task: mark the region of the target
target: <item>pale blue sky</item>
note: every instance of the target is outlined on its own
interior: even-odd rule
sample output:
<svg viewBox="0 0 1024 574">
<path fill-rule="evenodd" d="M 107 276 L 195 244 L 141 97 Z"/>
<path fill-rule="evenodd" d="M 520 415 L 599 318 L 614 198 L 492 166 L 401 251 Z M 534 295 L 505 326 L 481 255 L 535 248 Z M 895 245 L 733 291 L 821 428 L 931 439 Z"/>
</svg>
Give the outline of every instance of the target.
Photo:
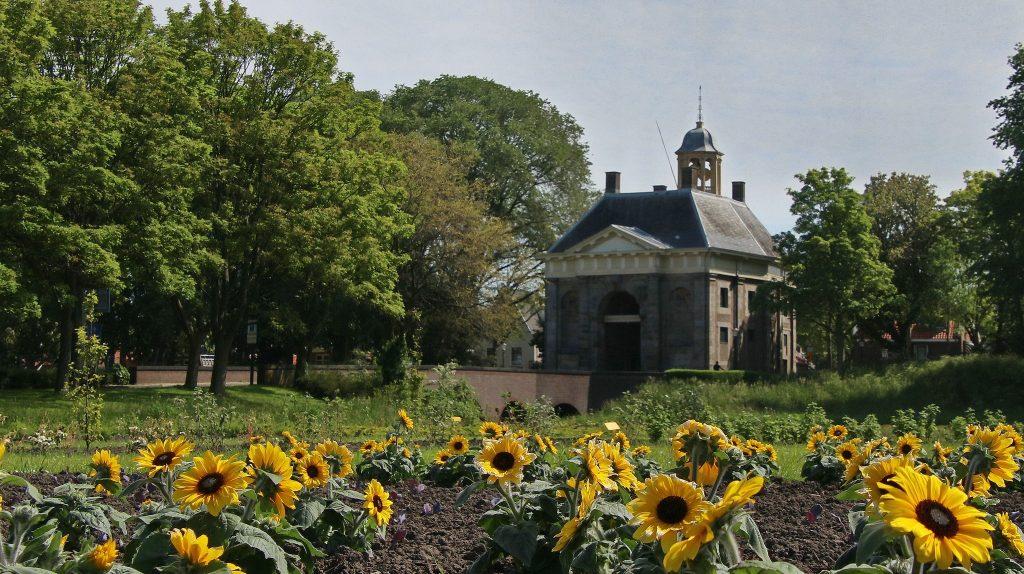
<svg viewBox="0 0 1024 574">
<path fill-rule="evenodd" d="M 998 169 L 1005 154 L 993 148 L 988 138 L 996 119 L 985 103 L 1004 92 L 1009 71 L 1006 61 L 1016 42 L 1024 41 L 1024 2 L 488 2 L 375 2 L 246 0 L 250 12 L 267 22 L 293 20 L 327 35 L 341 54 L 341 68 L 354 73 L 357 87 L 388 92 L 395 86 L 445 74 L 486 76 L 515 88 L 534 90 L 580 122 L 590 147 L 594 180 L 603 185 L 603 171 L 621 170 L 624 191 L 646 191 L 653 184 L 673 183 L 654 122 L 659 121 L 671 154 L 696 120 L 697 85 L 703 84 L 705 121 L 724 157 L 723 180 L 746 180 L 748 202 L 773 233 L 791 226 L 786 188 L 794 185 L 793 173 L 824 165 L 846 166 L 856 177 L 858 190 L 872 173 L 898 170 L 931 175 L 941 196 L 958 187 L 965 169 Z M 158 11 L 188 2 L 161 0 L 153 3 Z"/>
</svg>

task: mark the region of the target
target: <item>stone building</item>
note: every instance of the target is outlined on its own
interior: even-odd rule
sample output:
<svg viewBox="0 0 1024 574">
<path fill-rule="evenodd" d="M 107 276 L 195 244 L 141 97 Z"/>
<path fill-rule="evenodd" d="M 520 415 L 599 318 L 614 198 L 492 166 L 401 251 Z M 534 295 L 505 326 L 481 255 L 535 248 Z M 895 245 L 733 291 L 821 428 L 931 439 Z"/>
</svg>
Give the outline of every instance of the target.
<svg viewBox="0 0 1024 574">
<path fill-rule="evenodd" d="M 795 373 L 795 318 L 751 312 L 751 303 L 759 286 L 782 275 L 770 235 L 745 203 L 745 182 L 732 181 L 731 198 L 721 195 L 722 153 L 715 147 L 711 134 L 699 120 L 695 128 L 686 133 L 678 151 L 678 190 L 655 185 L 652 192 L 621 193 L 619 172 L 607 172 L 605 193 L 576 224 L 557 241 L 544 256 L 546 292 L 544 368 L 555 370 L 609 371 L 661 371 L 672 367 L 740 369 Z"/>
</svg>

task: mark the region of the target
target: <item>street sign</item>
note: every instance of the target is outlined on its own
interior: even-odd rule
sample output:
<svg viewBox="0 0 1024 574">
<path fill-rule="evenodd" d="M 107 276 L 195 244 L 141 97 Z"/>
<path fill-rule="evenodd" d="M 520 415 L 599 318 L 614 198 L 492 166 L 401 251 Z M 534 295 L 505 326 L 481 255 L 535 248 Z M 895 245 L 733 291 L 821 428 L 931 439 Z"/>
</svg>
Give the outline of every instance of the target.
<svg viewBox="0 0 1024 574">
<path fill-rule="evenodd" d="M 253 319 L 248 321 L 247 325 L 246 336 L 246 341 L 248 345 L 257 345 L 257 321 Z"/>
</svg>

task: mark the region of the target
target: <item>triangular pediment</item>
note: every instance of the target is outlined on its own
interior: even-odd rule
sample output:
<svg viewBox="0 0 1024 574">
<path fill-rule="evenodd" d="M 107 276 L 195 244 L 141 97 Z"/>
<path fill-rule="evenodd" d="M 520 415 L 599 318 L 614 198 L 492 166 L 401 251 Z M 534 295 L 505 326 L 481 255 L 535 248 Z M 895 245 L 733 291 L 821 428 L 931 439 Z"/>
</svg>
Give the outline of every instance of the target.
<svg viewBox="0 0 1024 574">
<path fill-rule="evenodd" d="M 575 253 L 609 253 L 647 251 L 666 249 L 670 247 L 636 228 L 617 225 L 611 225 L 587 238 L 571 248 L 568 252 Z"/>
</svg>

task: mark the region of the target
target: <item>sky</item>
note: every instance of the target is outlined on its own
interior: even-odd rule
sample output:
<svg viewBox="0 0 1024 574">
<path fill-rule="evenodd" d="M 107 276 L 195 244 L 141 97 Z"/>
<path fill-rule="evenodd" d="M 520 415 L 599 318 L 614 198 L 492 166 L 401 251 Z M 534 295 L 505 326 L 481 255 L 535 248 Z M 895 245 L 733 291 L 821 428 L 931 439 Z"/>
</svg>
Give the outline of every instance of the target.
<svg viewBox="0 0 1024 574">
<path fill-rule="evenodd" d="M 648 191 L 652 185 L 674 183 L 657 128 L 659 123 L 670 155 L 696 121 L 698 85 L 703 87 L 704 122 L 723 154 L 723 193 L 729 193 L 731 180 L 747 181 L 747 202 L 773 234 L 793 225 L 786 189 L 797 185 L 793 175 L 820 166 L 845 166 L 855 177 L 858 190 L 874 173 L 898 171 L 930 175 L 940 197 L 961 186 L 963 170 L 998 169 L 1006 155 L 988 140 L 997 117 L 986 103 L 1005 93 L 1009 69 L 1007 61 L 1017 42 L 1024 41 L 1024 2 L 790 2 L 755 1 L 717 2 L 499 2 L 484 0 L 432 2 L 351 2 L 336 0 L 242 0 L 250 13 L 267 22 L 294 21 L 325 34 L 339 51 L 341 68 L 354 74 L 357 88 L 382 91 L 447 74 L 484 76 L 517 89 L 533 90 L 565 113 L 572 114 L 585 130 L 595 185 L 603 187 L 604 171 L 621 171 L 623 192 Z M 189 2 L 160 0 L 152 3 L 158 12 Z"/>
</svg>

